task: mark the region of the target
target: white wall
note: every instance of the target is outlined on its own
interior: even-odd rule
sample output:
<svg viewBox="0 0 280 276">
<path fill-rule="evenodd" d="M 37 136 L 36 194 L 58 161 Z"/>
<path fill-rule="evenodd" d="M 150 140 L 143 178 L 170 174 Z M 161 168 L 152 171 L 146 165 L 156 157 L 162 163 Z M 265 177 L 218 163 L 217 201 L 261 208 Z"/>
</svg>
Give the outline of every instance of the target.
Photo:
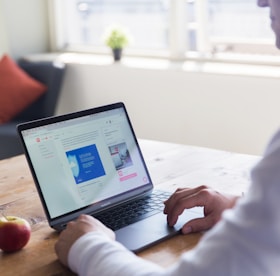
<svg viewBox="0 0 280 276">
<path fill-rule="evenodd" d="M 67 72 L 59 106 L 58 113 L 68 112 L 120 100 L 125 102 L 136 130 L 138 137 L 191 144 L 256 154 L 260 154 L 272 132 L 277 128 L 280 122 L 279 93 L 279 86 L 280 78 L 235 76 L 219 74 L 193 73 L 180 70 L 149 70 L 132 68 L 120 65 L 101 65 L 79 64 L 70 63 Z M 50 44 L 48 24 L 47 0 L 0 0 L 0 53 L 7 52 L 15 58 L 28 54 L 47 52 Z"/>
<path fill-rule="evenodd" d="M 49 47 L 49 37 L 47 5 L 47 0 L 28 0 L 24 1 L 20 0 L 0 0 L 0 51 L 0 55 L 3 53 L 8 53 L 14 58 L 18 58 L 26 54 L 35 53 L 40 53 L 48 51 Z M 4 43 L 3 47 L 2 41 Z"/>
<path fill-rule="evenodd" d="M 258 77 L 250 77 L 218 74 L 197 73 L 174 69 L 164 70 L 133 68 L 119 64 L 105 65 L 79 64 L 69 63 L 59 106 L 58 113 L 64 113 L 118 101 L 125 101 L 138 137 L 190 144 L 234 151 L 253 154 L 261 154 L 270 136 L 280 124 L 280 78 Z"/>
<path fill-rule="evenodd" d="M 4 11 L 2 7 L 1 9 L 1 1 L 0 3 L 0 57 L 1 59 L 1 55 L 5 53 L 8 53 L 9 49 L 8 44 L 7 32 L 6 27 L 6 21 L 4 19 Z M 2 1 L 4 0 L 0 0 Z"/>
</svg>

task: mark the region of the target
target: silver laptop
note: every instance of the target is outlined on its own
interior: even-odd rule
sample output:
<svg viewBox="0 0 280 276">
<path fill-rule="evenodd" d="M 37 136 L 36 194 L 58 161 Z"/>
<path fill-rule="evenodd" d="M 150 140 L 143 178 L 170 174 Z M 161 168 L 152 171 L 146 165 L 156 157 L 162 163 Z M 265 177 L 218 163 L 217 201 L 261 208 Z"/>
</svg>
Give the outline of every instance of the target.
<svg viewBox="0 0 280 276">
<path fill-rule="evenodd" d="M 75 219 L 81 214 L 89 214 L 99 219 L 116 232 L 116 239 L 130 250 L 137 252 L 170 236 L 177 234 L 184 223 L 191 219 L 203 216 L 202 210 L 197 208 L 185 211 L 175 226 L 170 228 L 167 224 L 166 217 L 163 213 L 163 201 L 169 197 L 168 193 L 154 189 L 153 184 L 145 163 L 125 107 L 122 102 L 73 113 L 34 121 L 18 125 L 17 129 L 25 150 L 26 157 L 36 185 L 44 210 L 50 226 L 58 231 L 63 230 L 68 222 Z"/>
</svg>

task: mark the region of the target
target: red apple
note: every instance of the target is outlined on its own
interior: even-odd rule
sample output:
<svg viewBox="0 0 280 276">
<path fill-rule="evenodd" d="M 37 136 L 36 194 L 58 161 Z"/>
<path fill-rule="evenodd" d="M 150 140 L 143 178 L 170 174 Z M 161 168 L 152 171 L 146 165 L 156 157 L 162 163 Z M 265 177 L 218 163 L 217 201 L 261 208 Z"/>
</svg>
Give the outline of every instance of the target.
<svg viewBox="0 0 280 276">
<path fill-rule="evenodd" d="M 1 249 L 5 252 L 13 252 L 19 250 L 25 246 L 28 242 L 30 238 L 31 234 L 31 227 L 29 223 L 24 219 L 19 217 L 13 216 L 6 216 L 0 218 L 0 249 Z"/>
</svg>

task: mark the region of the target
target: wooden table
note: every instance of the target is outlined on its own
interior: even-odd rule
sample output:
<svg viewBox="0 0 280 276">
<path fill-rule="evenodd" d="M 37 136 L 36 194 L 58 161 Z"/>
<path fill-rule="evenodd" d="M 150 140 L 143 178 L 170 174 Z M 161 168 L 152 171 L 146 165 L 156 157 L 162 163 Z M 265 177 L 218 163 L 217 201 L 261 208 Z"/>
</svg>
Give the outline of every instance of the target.
<svg viewBox="0 0 280 276">
<path fill-rule="evenodd" d="M 155 185 L 165 190 L 173 191 L 178 187 L 194 187 L 202 184 L 206 184 L 220 191 L 239 195 L 247 190 L 249 183 L 250 168 L 258 161 L 259 157 L 215 150 L 154 141 L 140 140 L 140 144 L 152 178 Z M 32 224 L 32 236 L 28 244 L 23 250 L 10 254 L 5 254 L 0 251 L 0 275 L 37 275 L 73 275 L 70 271 L 59 263 L 54 252 L 54 244 L 57 240 L 58 234 L 48 226 L 36 189 L 24 156 L 18 156 L 13 158 L 0 161 L 0 210 L 8 215 L 17 215 L 25 218 Z M 138 255 L 166 267 L 173 262 L 183 253 L 196 245 L 202 235 L 198 233 L 185 236 L 179 235 L 143 251 Z"/>
</svg>

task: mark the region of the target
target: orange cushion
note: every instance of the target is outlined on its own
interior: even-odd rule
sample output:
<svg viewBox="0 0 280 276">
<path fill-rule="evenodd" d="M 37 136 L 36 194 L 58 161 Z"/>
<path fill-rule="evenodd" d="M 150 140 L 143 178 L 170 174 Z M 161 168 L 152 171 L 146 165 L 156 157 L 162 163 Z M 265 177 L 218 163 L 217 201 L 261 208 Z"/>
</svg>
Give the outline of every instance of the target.
<svg viewBox="0 0 280 276">
<path fill-rule="evenodd" d="M 47 90 L 47 87 L 43 84 L 32 78 L 23 70 L 8 56 L 4 55 L 0 61 L 0 124 L 7 122 L 17 115 L 32 103 Z"/>
</svg>

